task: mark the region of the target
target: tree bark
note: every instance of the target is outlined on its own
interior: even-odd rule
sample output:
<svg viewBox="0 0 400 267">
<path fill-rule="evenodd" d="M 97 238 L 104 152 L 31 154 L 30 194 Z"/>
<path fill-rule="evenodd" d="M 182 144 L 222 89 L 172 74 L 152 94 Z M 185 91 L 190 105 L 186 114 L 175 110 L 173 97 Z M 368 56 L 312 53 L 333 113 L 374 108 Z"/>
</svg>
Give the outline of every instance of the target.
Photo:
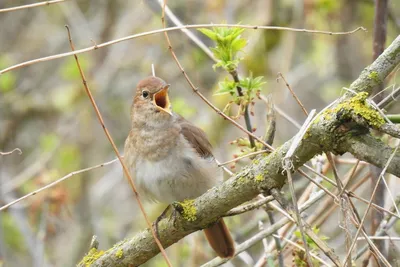
<svg viewBox="0 0 400 267">
<path fill-rule="evenodd" d="M 268 192 L 272 189 L 276 188 L 280 189 L 286 181 L 286 175 L 281 164 L 288 150 L 294 139 L 294 137 L 267 156 L 260 156 L 254 159 L 250 165 L 244 168 L 224 183 L 211 189 L 201 196 L 191 201 L 186 201 L 176 207 L 180 211 L 174 220 L 163 219 L 159 224 L 159 234 L 162 245 L 166 248 L 193 232 L 207 227 L 225 214 L 231 209 L 243 203 L 252 199 L 261 192 Z M 347 93 L 328 108 L 322 111 L 312 122 L 303 139 L 298 146 L 293 157 L 293 172 L 317 154 L 328 151 L 338 154 L 350 152 L 357 158 L 367 161 L 383 169 L 393 150 L 382 142 L 373 138 L 366 127 L 350 121 L 345 112 L 353 113 L 348 104 L 361 94 Z M 105 252 L 92 250 L 77 266 L 138 266 L 158 254 L 159 250 L 148 228 L 133 237 L 120 242 Z M 388 48 L 368 67 L 362 72 L 360 76 L 350 87 L 352 92 L 371 92 L 373 88 L 381 83 L 386 77 L 400 62 L 400 36 L 398 36 Z M 386 171 L 400 177 L 400 153 L 397 153 Z M 373 110 L 367 103 L 360 101 L 356 105 L 365 105 L 361 108 L 369 111 Z M 368 118 L 356 113 L 367 124 L 375 123 Z"/>
</svg>

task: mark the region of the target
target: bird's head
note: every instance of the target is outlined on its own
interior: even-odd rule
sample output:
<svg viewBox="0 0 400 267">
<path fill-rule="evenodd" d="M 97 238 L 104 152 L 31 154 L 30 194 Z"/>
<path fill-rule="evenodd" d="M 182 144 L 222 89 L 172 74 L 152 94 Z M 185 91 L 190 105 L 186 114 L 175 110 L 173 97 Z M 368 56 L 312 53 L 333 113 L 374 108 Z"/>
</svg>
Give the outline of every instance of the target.
<svg viewBox="0 0 400 267">
<path fill-rule="evenodd" d="M 160 78 L 151 76 L 144 79 L 139 82 L 136 88 L 136 93 L 134 97 L 131 112 L 132 121 L 135 121 L 144 123 L 147 121 L 158 122 L 167 121 L 172 117 L 172 113 L 170 101 L 168 95 L 168 89 L 171 86 L 161 79 Z"/>
</svg>

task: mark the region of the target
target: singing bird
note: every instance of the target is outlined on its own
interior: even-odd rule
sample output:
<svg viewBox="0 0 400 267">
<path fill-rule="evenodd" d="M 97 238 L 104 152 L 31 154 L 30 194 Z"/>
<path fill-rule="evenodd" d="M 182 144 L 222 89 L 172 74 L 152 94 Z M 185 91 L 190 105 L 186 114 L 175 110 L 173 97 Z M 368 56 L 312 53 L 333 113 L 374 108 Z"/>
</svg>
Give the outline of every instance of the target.
<svg viewBox="0 0 400 267">
<path fill-rule="evenodd" d="M 222 173 L 214 159 L 212 152 L 212 147 L 205 134 L 202 130 L 172 111 L 168 95 L 170 85 L 158 77 L 148 77 L 138 82 L 130 113 L 132 126 L 124 146 L 124 159 L 140 195 L 147 199 L 169 204 L 175 201 L 181 201 L 198 197 L 222 181 Z M 207 240 L 218 256 L 225 258 L 234 256 L 234 243 L 230 233 L 223 220 L 219 219 L 215 224 L 204 230 Z"/>
</svg>

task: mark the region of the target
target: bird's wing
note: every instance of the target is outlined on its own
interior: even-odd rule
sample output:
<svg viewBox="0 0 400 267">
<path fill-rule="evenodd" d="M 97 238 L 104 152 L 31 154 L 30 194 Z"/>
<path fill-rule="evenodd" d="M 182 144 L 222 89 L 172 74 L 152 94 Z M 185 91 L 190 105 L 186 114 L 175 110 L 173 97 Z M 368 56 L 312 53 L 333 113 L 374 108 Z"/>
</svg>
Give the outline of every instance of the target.
<svg viewBox="0 0 400 267">
<path fill-rule="evenodd" d="M 206 158 L 208 158 L 213 157 L 212 152 L 212 147 L 204 131 L 201 129 L 195 126 L 191 123 L 179 115 L 176 116 L 178 116 L 177 120 L 181 127 L 181 132 L 184 137 L 188 141 L 201 157 Z"/>
</svg>

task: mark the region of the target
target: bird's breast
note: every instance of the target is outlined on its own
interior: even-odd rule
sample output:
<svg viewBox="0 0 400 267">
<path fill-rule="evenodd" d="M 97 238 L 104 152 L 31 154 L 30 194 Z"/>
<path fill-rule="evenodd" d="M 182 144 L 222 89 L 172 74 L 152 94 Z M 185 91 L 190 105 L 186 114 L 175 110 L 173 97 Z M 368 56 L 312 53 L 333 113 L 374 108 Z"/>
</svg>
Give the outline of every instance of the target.
<svg viewBox="0 0 400 267">
<path fill-rule="evenodd" d="M 164 203 L 170 203 L 174 201 L 181 201 L 185 199 L 191 199 L 199 196 L 222 180 L 222 176 L 217 165 L 212 158 L 201 158 L 185 139 L 181 137 L 173 148 L 169 149 L 167 154 L 163 153 L 163 157 L 146 157 L 142 154 L 137 154 L 135 161 L 135 168 L 130 171 L 134 173 L 134 178 L 140 193 L 146 197 Z"/>
</svg>

